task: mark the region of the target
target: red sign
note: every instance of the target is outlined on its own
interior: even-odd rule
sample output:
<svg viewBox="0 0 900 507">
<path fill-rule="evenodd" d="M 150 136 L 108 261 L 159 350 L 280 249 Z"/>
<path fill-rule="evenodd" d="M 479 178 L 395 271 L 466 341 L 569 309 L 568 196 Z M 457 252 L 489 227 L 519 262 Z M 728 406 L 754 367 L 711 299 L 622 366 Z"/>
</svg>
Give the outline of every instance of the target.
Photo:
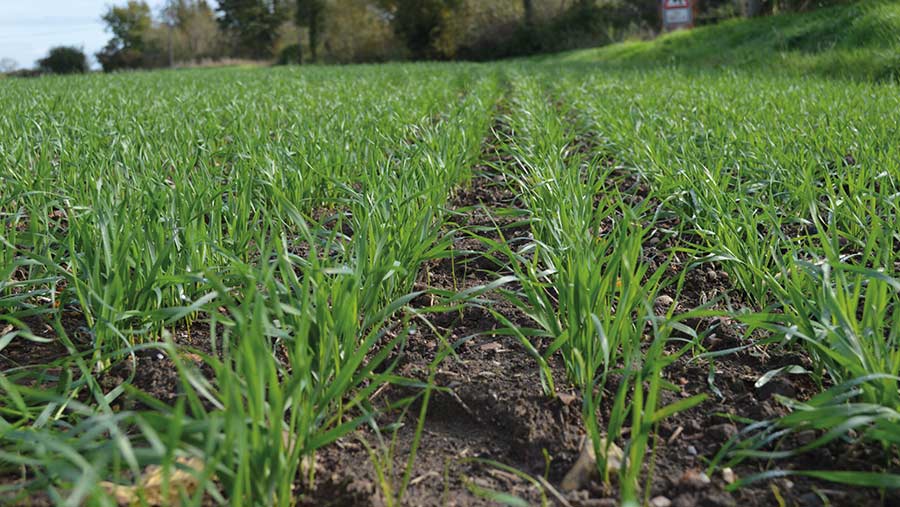
<svg viewBox="0 0 900 507">
<path fill-rule="evenodd" d="M 694 0 L 662 0 L 662 13 L 663 29 L 667 31 L 693 27 L 694 19 Z"/>
</svg>

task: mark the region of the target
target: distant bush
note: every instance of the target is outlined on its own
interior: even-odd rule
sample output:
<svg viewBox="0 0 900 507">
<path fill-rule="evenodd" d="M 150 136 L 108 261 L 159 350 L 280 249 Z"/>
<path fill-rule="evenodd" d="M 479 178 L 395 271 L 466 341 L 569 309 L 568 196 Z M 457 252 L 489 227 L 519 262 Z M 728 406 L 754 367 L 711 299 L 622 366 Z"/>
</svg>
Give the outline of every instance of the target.
<svg viewBox="0 0 900 507">
<path fill-rule="evenodd" d="M 141 50 L 126 48 L 118 48 L 111 44 L 107 44 L 104 48 L 95 55 L 98 61 L 106 72 L 125 69 L 137 69 L 145 66 L 144 55 Z"/>
<path fill-rule="evenodd" d="M 48 56 L 38 61 L 39 67 L 43 72 L 58 74 L 64 74 L 83 73 L 88 71 L 88 67 L 86 55 L 80 48 L 60 46 L 51 49 Z"/>
<path fill-rule="evenodd" d="M 464 60 L 490 60 L 604 45 L 620 40 L 626 31 L 636 32 L 641 30 L 652 31 L 653 27 L 645 18 L 655 16 L 655 12 L 648 15 L 635 5 L 622 2 L 577 2 L 553 17 L 539 20 L 530 26 L 514 21 L 504 26 L 495 26 L 480 37 L 462 42 L 457 55 Z"/>
<path fill-rule="evenodd" d="M 279 53 L 276 62 L 277 65 L 287 65 L 302 63 L 301 54 L 301 48 L 299 44 L 294 44 L 284 47 Z"/>
<path fill-rule="evenodd" d="M 41 70 L 37 69 L 20 69 L 4 74 L 8 77 L 29 78 L 41 77 L 44 74 Z"/>
</svg>

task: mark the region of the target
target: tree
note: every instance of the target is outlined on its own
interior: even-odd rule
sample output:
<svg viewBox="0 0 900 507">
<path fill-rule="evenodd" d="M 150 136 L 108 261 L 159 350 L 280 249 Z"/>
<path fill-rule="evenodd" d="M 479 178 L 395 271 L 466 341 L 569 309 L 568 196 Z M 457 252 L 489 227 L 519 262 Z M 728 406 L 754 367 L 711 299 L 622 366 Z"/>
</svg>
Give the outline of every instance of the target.
<svg viewBox="0 0 900 507">
<path fill-rule="evenodd" d="M 522 4 L 523 8 L 525 26 L 531 28 L 534 24 L 534 7 L 533 0 L 522 0 Z"/>
<path fill-rule="evenodd" d="M 167 30 L 175 32 L 169 34 L 169 43 L 176 59 L 183 60 L 194 60 L 216 56 L 218 52 L 220 38 L 214 10 L 210 6 L 206 0 L 167 0 L 161 12 L 161 16 Z"/>
<path fill-rule="evenodd" d="M 218 0 L 218 10 L 221 14 L 219 20 L 220 26 L 234 34 L 237 39 L 239 52 L 246 56 L 257 59 L 267 59 L 272 57 L 274 47 L 278 37 L 278 28 L 286 18 L 287 11 L 285 2 L 278 0 Z"/>
<path fill-rule="evenodd" d="M 66 46 L 53 47 L 49 52 L 48 56 L 38 61 L 38 65 L 43 72 L 47 72 L 59 74 L 85 73 L 88 69 L 86 54 L 79 48 Z"/>
<path fill-rule="evenodd" d="M 326 6 L 324 0 L 297 0 L 296 11 L 296 23 L 298 27 L 308 27 L 308 43 L 312 62 L 317 61 L 317 51 L 320 29 Z M 298 49 L 298 55 L 301 50 Z M 302 64 L 302 55 L 300 62 Z"/>
<path fill-rule="evenodd" d="M 738 0 L 738 4 L 739 10 L 744 17 L 755 17 L 761 14 L 762 8 L 762 0 Z"/>
<path fill-rule="evenodd" d="M 445 58 L 453 56 L 447 49 L 440 46 L 439 42 L 448 24 L 461 4 L 461 0 L 382 0 L 382 4 L 393 16 L 393 25 L 398 35 L 403 39 L 415 58 Z"/>
<path fill-rule="evenodd" d="M 129 0 L 124 7 L 111 7 L 102 18 L 107 24 L 107 29 L 112 32 L 119 45 L 128 48 L 143 49 L 145 36 L 152 26 L 151 10 L 148 4 L 141 0 Z"/>
<path fill-rule="evenodd" d="M 405 55 L 403 43 L 398 37 L 392 25 L 391 16 L 388 12 L 372 4 L 370 0 L 329 0 L 320 36 L 321 42 L 320 52 L 325 52 L 329 61 L 345 63 L 358 62 L 375 62 L 401 58 Z"/>
<path fill-rule="evenodd" d="M 107 30 L 112 32 L 113 36 L 104 48 L 96 54 L 98 60 L 106 72 L 122 68 L 139 68 L 145 66 L 144 55 L 146 43 L 146 38 L 152 27 L 152 20 L 150 8 L 145 1 L 129 0 L 125 6 L 119 7 L 110 7 L 102 17 L 103 21 L 107 24 Z"/>
</svg>

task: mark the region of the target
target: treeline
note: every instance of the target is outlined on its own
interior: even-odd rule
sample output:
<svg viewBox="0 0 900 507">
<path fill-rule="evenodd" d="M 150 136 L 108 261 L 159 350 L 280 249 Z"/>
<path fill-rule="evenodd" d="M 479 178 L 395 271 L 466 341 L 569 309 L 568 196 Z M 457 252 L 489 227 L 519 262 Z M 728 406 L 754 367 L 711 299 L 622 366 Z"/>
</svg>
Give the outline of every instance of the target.
<svg viewBox="0 0 900 507">
<path fill-rule="evenodd" d="M 233 58 L 295 63 L 317 62 L 336 63 L 369 62 L 409 59 L 447 60 L 452 59 L 482 60 L 612 42 L 626 32 L 653 32 L 657 17 L 656 0 L 222 0 L 213 4 L 204 0 L 169 0 L 155 15 L 144 0 L 130 0 L 123 4 L 110 7 L 103 17 L 112 36 L 106 47 L 95 56 L 105 70 L 164 67 L 176 64 Z"/>
<path fill-rule="evenodd" d="M 129 0 L 126 4 L 109 7 L 102 18 L 112 36 L 104 48 L 95 55 L 98 61 L 105 71 L 125 69 L 152 68 L 170 66 L 178 62 L 200 61 L 206 59 L 219 59 L 227 54 L 226 41 L 213 7 L 204 0 L 168 0 L 155 17 L 150 7 L 145 1 Z"/>
<path fill-rule="evenodd" d="M 167 0 L 155 13 L 145 0 L 132 0 L 108 7 L 103 19 L 112 38 L 95 56 L 105 71 L 200 64 L 238 58 L 287 64 L 312 62 L 335 63 L 372 62 L 409 59 L 449 60 L 453 59 L 486 60 L 608 44 L 629 37 L 649 37 L 658 32 L 661 0 L 216 0 Z M 699 0 L 698 24 L 708 23 L 739 15 L 751 16 L 815 8 L 842 0 Z M 41 70 L 59 72 L 51 64 L 66 56 L 66 70 L 87 68 L 70 53 L 77 48 L 55 48 L 67 50 L 41 64 Z"/>
</svg>

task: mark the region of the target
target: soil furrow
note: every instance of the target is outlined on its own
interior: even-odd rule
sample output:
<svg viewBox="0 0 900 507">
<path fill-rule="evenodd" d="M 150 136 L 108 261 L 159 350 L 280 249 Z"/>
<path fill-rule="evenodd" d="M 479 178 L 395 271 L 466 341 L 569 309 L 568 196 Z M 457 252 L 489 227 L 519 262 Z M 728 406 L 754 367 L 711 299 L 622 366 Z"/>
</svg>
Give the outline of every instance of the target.
<svg viewBox="0 0 900 507">
<path fill-rule="evenodd" d="M 442 338 L 457 345 L 455 354 L 442 362 L 435 374 L 435 386 L 444 390 L 434 392 L 427 408 L 424 430 L 413 467 L 410 486 L 403 502 L 410 505 L 482 505 L 491 503 L 479 489 L 513 494 L 533 504 L 541 503 L 540 491 L 522 478 L 484 462 L 493 460 L 533 476 L 547 476 L 550 482 L 558 482 L 576 459 L 581 436 L 579 409 L 572 392 L 553 400 L 543 395 L 537 365 L 515 338 L 493 333 L 502 326 L 486 308 L 499 312 L 516 325 L 529 326 L 527 318 L 511 305 L 485 293 L 480 304 L 466 304 L 457 311 L 435 313 L 429 318 L 434 329 L 422 328 L 409 339 L 397 373 L 406 377 L 426 379 L 429 365 L 441 349 Z M 484 243 L 460 231 L 464 229 L 499 240 L 498 228 L 507 240 L 528 235 L 528 226 L 517 225 L 518 219 L 501 211 L 515 208 L 516 196 L 510 192 L 502 175 L 491 168 L 501 162 L 493 132 L 484 141 L 482 160 L 470 185 L 457 191 L 449 206 L 454 215 L 449 228 L 460 228 L 454 234 L 453 257 L 429 263 L 423 271 L 422 285 L 438 291 L 458 292 L 492 283 L 502 271 L 486 254 Z M 368 455 L 360 443 L 349 437 L 319 454 L 319 467 L 325 472 L 312 499 L 319 506 L 330 497 L 331 505 L 346 504 L 350 498 L 334 496 L 335 490 L 344 493 L 355 492 L 351 502 L 378 505 L 385 502 Z M 415 405 L 396 434 L 396 448 L 391 460 L 399 479 L 415 437 Z M 412 389 L 392 386 L 382 395 L 393 402 L 414 394 Z M 424 312 L 441 301 L 423 295 L 413 305 Z M 388 412 L 381 418 L 386 424 L 399 414 Z M 565 386 L 561 366 L 557 385 Z M 373 438 L 371 430 L 361 438 Z"/>
</svg>

